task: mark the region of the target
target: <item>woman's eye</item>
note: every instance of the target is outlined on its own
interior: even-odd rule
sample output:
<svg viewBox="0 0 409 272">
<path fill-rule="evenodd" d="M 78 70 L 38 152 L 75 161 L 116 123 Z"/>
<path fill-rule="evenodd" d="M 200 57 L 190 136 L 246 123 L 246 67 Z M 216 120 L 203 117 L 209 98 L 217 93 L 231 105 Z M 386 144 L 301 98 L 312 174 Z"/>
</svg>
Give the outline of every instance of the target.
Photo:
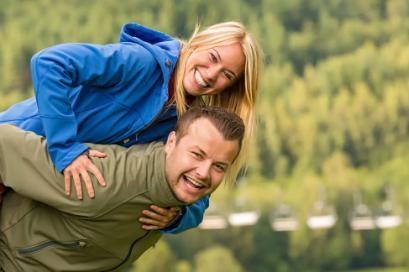
<svg viewBox="0 0 409 272">
<path fill-rule="evenodd" d="M 224 72 L 225 77 L 230 80 L 233 80 L 235 78 L 228 72 Z"/>
<path fill-rule="evenodd" d="M 212 53 L 210 53 L 210 58 L 212 62 L 216 63 L 217 61 L 217 60 L 216 56 Z"/>
</svg>

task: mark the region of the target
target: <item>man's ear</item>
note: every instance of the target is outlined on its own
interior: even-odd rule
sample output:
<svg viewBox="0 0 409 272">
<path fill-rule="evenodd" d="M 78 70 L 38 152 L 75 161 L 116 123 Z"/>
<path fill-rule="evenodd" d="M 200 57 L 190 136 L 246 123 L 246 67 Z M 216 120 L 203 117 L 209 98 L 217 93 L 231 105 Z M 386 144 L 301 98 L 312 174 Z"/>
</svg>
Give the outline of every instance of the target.
<svg viewBox="0 0 409 272">
<path fill-rule="evenodd" d="M 173 131 L 169 133 L 165 146 L 165 151 L 168 152 L 173 148 L 176 143 L 176 137 L 177 139 L 175 131 Z"/>
</svg>

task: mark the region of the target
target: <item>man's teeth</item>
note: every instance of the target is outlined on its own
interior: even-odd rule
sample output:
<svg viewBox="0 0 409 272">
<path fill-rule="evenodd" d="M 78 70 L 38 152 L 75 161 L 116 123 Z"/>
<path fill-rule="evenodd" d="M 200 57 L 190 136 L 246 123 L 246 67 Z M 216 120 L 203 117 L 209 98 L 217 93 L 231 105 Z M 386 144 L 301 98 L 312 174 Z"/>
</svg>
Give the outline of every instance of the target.
<svg viewBox="0 0 409 272">
<path fill-rule="evenodd" d="M 203 79 L 199 72 L 196 70 L 194 74 L 195 78 L 195 79 L 199 85 L 203 88 L 209 87 L 208 86 L 208 85 Z"/>
<path fill-rule="evenodd" d="M 193 179 L 189 177 L 186 177 L 189 182 L 193 184 L 192 185 L 198 188 L 203 188 L 207 185 L 200 183 L 202 182 Z"/>
</svg>

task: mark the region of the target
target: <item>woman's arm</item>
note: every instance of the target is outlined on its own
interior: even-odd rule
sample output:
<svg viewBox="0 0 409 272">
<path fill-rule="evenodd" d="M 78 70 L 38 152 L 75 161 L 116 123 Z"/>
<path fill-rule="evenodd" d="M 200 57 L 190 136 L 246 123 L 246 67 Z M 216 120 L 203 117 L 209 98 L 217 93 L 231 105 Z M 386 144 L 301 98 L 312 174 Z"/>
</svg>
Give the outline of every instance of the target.
<svg viewBox="0 0 409 272">
<path fill-rule="evenodd" d="M 106 182 L 99 171 L 83 153 L 89 148 L 77 139 L 77 133 L 80 128 L 69 97 L 71 92 L 78 91 L 79 86 L 93 86 L 100 90 L 111 91 L 120 83 L 125 84 L 127 80 L 134 78 L 136 71 L 149 60 L 146 50 L 139 46 L 119 44 L 104 45 L 82 44 L 64 44 L 44 49 L 33 57 L 31 63 L 33 82 L 39 111 L 45 134 L 48 141 L 48 149 L 51 158 L 57 170 L 64 173 L 67 195 L 73 178 L 78 198 L 82 200 L 81 179 L 85 183 L 89 196 L 95 196 L 88 172 L 96 176 L 99 183 L 104 186 Z M 118 90 L 124 92 L 131 91 L 127 88 Z"/>
<path fill-rule="evenodd" d="M 136 68 L 131 64 L 140 60 L 136 51 L 146 50 L 136 46 L 128 46 L 121 44 L 103 45 L 81 44 L 62 44 L 42 50 L 33 57 L 31 62 L 32 76 L 36 99 L 48 144 L 49 153 L 56 168 L 60 172 L 77 157 L 88 149 L 85 145 L 77 140 L 78 123 L 69 98 L 70 93 L 82 85 L 105 87 L 105 90 L 109 90 L 128 77 L 132 76 L 131 68 Z"/>
</svg>

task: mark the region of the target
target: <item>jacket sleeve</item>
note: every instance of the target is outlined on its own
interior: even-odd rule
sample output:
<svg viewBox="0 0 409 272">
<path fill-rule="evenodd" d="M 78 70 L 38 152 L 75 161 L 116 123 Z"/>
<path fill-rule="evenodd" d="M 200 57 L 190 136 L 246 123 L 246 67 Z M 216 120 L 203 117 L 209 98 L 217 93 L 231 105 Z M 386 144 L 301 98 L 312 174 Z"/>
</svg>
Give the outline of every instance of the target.
<svg viewBox="0 0 409 272">
<path fill-rule="evenodd" d="M 51 162 L 46 147 L 46 139 L 31 132 L 22 130 L 12 125 L 4 124 L 0 124 L 0 176 L 5 186 L 9 187 L 14 191 L 22 195 L 69 213 L 84 215 L 88 212 L 84 206 L 84 202 L 79 201 L 74 198 L 67 197 L 64 192 L 63 175 L 57 171 Z"/>
<path fill-rule="evenodd" d="M 32 76 L 36 99 L 45 135 L 48 141 L 48 150 L 55 166 L 60 172 L 83 152 L 87 150 L 87 146 L 77 140 L 78 125 L 70 99 L 70 94 L 82 85 L 88 85 L 102 91 L 110 91 L 115 90 L 118 83 L 126 84 L 125 80 L 131 80 L 135 66 L 142 66 L 146 60 L 143 47 L 123 44 L 97 45 L 89 44 L 62 44 L 39 51 L 31 60 Z"/>
<path fill-rule="evenodd" d="M 202 222 L 205 211 L 209 205 L 209 197 L 207 196 L 184 208 L 181 215 L 177 221 L 167 228 L 161 230 L 162 233 L 171 234 L 176 234 L 192 228 L 196 227 Z"/>
<path fill-rule="evenodd" d="M 126 164 L 127 159 L 122 156 L 123 152 L 118 151 L 122 147 L 115 145 L 99 145 L 98 147 L 106 147 L 102 151 L 108 154 L 109 160 L 94 158 L 99 162 L 97 165 L 107 180 L 116 180 L 116 182 L 108 182 L 107 187 L 95 186 L 97 198 L 91 199 L 86 196 L 80 202 L 73 194 L 66 196 L 64 188 L 64 177 L 54 166 L 47 151 L 47 140 L 43 137 L 29 131 L 25 131 L 13 125 L 7 124 L 0 124 L 0 182 L 14 191 L 19 194 L 45 204 L 66 213 L 76 216 L 96 218 L 124 202 L 128 195 L 121 194 L 125 191 L 131 191 L 132 197 L 135 191 L 139 190 L 144 193 L 144 186 L 136 188 L 133 185 L 133 191 L 128 189 L 131 185 L 129 183 L 135 184 L 134 180 L 129 178 L 125 179 L 122 171 L 118 171 L 118 168 L 122 168 L 127 165 L 126 173 L 130 176 L 135 176 L 135 172 L 139 171 L 143 164 L 132 163 L 132 165 Z M 92 176 L 92 183 L 96 184 L 96 179 Z M 118 164 L 120 158 L 122 158 L 122 166 Z"/>
</svg>

